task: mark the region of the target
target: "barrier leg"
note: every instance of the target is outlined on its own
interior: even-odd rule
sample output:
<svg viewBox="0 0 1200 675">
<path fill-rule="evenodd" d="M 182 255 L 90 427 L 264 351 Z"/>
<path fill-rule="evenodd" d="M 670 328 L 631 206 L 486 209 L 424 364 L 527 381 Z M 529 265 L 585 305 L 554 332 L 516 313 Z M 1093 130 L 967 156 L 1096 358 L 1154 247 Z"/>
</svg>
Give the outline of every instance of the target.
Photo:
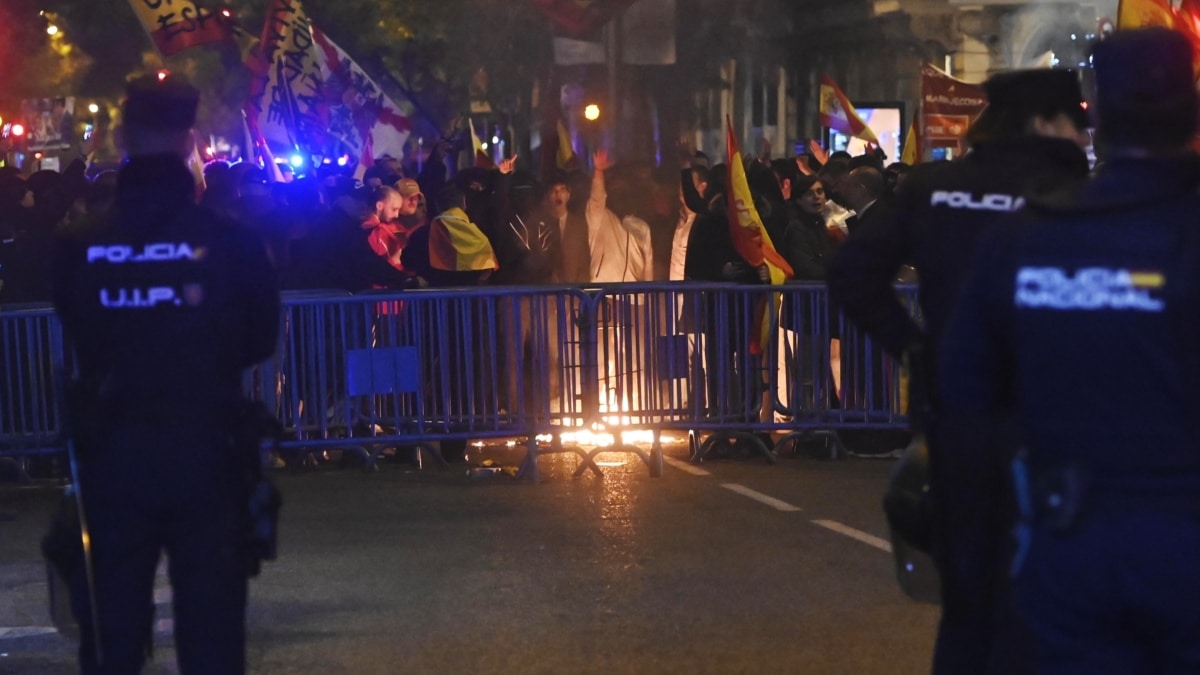
<svg viewBox="0 0 1200 675">
<path fill-rule="evenodd" d="M 823 453 L 812 452 L 808 453 L 815 458 L 832 460 L 838 459 L 846 453 L 845 446 L 836 430 L 810 430 L 808 431 L 799 431 L 790 433 L 779 441 L 778 447 L 783 447 L 790 443 L 792 447 L 794 456 L 800 456 L 800 444 L 804 441 L 811 438 L 821 438 L 824 442 Z"/>
<path fill-rule="evenodd" d="M 661 434 L 655 431 L 654 440 L 651 449 L 649 467 L 650 465 L 650 475 L 653 479 L 662 477 L 664 470 L 664 455 L 661 440 Z"/>
<path fill-rule="evenodd" d="M 530 435 L 527 441 L 527 453 L 518 472 L 516 477 L 519 479 L 528 478 L 534 485 L 540 483 L 540 476 L 538 470 L 538 458 L 539 450 L 537 441 L 535 435 Z"/>
<path fill-rule="evenodd" d="M 585 471 L 589 469 L 593 471 L 598 477 L 603 478 L 604 476 L 603 472 L 595 462 L 595 457 L 609 449 L 601 447 L 597 447 L 590 451 L 586 452 L 580 450 L 577 454 L 581 457 L 581 462 L 571 477 L 578 478 L 582 476 Z"/>
<path fill-rule="evenodd" d="M 701 451 L 701 444 L 699 438 L 699 436 L 695 430 L 689 430 L 688 433 L 689 455 L 689 461 L 693 463 L 702 463 L 703 459 L 703 454 Z"/>
<path fill-rule="evenodd" d="M 713 452 L 719 443 L 735 440 L 740 444 L 744 444 L 754 451 L 762 454 L 769 464 L 776 464 L 776 454 L 772 448 L 768 448 L 764 442 L 754 433 L 742 431 L 718 431 L 710 435 L 700 447 L 700 453 L 702 458 Z"/>
<path fill-rule="evenodd" d="M 0 459 L 0 464 L 11 467 L 11 474 L 19 484 L 28 484 L 34 481 L 25 468 L 22 462 L 19 462 L 15 459 L 6 457 Z"/>
</svg>

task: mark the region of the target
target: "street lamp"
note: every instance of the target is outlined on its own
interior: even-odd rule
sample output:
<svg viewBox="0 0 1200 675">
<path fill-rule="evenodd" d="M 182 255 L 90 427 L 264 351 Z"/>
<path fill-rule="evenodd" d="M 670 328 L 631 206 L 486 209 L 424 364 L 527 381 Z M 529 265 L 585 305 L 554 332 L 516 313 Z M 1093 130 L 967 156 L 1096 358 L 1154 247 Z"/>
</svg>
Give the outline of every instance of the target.
<svg viewBox="0 0 1200 675">
<path fill-rule="evenodd" d="M 99 111 L 99 107 L 96 103 L 92 103 L 88 105 L 88 111 L 93 114 L 97 114 Z"/>
<path fill-rule="evenodd" d="M 599 119 L 600 115 L 600 107 L 595 104 L 588 104 L 584 110 L 584 118 L 593 122 Z"/>
<path fill-rule="evenodd" d="M 53 36 L 57 35 L 59 31 L 58 27 L 52 24 L 46 27 L 46 31 L 48 35 Z"/>
</svg>

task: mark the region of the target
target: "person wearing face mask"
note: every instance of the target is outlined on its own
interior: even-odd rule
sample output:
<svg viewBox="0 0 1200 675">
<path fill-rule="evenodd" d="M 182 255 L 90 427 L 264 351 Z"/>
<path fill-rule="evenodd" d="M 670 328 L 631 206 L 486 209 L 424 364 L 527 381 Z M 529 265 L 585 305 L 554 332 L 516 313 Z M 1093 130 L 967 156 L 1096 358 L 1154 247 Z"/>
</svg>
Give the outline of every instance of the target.
<svg viewBox="0 0 1200 675">
<path fill-rule="evenodd" d="M 1016 624 L 1004 616 L 1005 577 L 1000 552 L 1006 545 L 1003 462 L 996 461 L 986 479 L 966 481 L 963 476 L 977 476 L 978 466 L 963 466 L 961 457 L 978 456 L 941 443 L 936 415 L 939 405 L 938 392 L 924 385 L 935 380 L 934 364 L 941 334 L 965 280 L 974 249 L 984 231 L 1023 206 L 1028 196 L 1084 180 L 1090 168 L 1085 153 L 1088 121 L 1077 75 L 1072 71 L 1044 69 L 1008 72 L 993 76 L 984 85 L 989 104 L 966 133 L 970 151 L 955 161 L 924 164 L 911 170 L 896 197 L 896 208 L 890 221 L 860 232 L 841 248 L 828 273 L 829 292 L 848 317 L 894 357 L 910 359 L 910 415 L 914 429 L 926 435 L 929 450 L 928 489 L 910 503 L 928 503 L 930 517 L 907 520 L 890 510 L 889 519 L 901 539 L 929 549 L 940 576 L 942 612 L 933 664 L 933 675 L 994 673 L 1000 661 L 1022 658 L 998 629 Z M 920 278 L 919 301 L 923 323 L 919 326 L 892 287 L 898 271 L 907 263 L 914 265 Z M 914 532 L 904 526 L 916 521 L 928 526 L 928 531 Z M 1009 666 L 999 672 L 1029 672 Z"/>
</svg>

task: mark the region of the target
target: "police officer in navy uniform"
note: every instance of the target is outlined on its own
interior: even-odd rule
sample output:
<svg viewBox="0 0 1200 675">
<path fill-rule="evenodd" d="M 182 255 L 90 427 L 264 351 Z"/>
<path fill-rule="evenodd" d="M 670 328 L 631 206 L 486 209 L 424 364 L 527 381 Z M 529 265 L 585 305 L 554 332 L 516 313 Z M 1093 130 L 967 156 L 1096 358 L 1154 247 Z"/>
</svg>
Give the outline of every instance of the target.
<svg viewBox="0 0 1200 675">
<path fill-rule="evenodd" d="M 998 415 L 1018 419 L 1022 451 L 1014 465 L 1014 488 L 1020 515 L 1012 597 L 1035 638 L 1036 674 L 1200 673 L 1200 411 L 1197 384 L 1200 373 L 1200 160 L 1186 148 L 1196 132 L 1198 107 L 1189 41 L 1166 28 L 1117 32 L 1095 46 L 1097 144 L 1104 161 L 1093 178 L 1078 188 L 1031 200 L 1024 214 L 981 246 L 962 300 L 945 336 L 939 367 L 944 427 L 968 448 L 982 448 Z"/>
<path fill-rule="evenodd" d="M 1004 576 L 993 561 L 1006 541 L 1002 517 L 1004 465 L 997 460 L 986 480 L 966 481 L 978 467 L 960 464 L 958 450 L 940 442 L 936 415 L 940 396 L 922 383 L 932 382 L 938 339 L 960 289 L 981 232 L 1022 205 L 1029 194 L 1086 178 L 1089 168 L 1085 152 L 1087 120 L 1080 86 L 1074 72 L 1043 69 L 1011 72 L 993 76 L 984 85 L 989 104 L 967 132 L 968 153 L 954 161 L 923 164 L 912 169 L 898 193 L 892 217 L 862 229 L 842 246 L 828 273 L 829 292 L 847 316 L 895 358 L 910 357 L 914 424 L 926 435 L 929 446 L 929 500 L 932 505 L 932 555 L 940 575 L 942 611 L 933 666 L 934 675 L 980 675 L 990 668 L 1004 670 L 1013 650 L 993 646 Z M 918 326 L 895 292 L 892 283 L 904 264 L 914 264 L 920 277 L 919 296 L 923 324 Z"/>
<path fill-rule="evenodd" d="M 159 555 L 165 552 L 173 594 L 175 648 L 182 673 L 240 673 L 245 671 L 245 614 L 248 576 L 241 525 L 246 504 L 229 439 L 244 369 L 273 354 L 278 334 L 280 302 L 276 277 L 260 240 L 195 203 L 195 184 L 184 160 L 192 148 L 198 91 L 175 75 L 134 79 L 128 86 L 119 138 L 129 158 L 119 173 L 116 205 L 110 216 L 64 235 L 55 262 L 55 305 L 77 360 L 80 404 L 72 410 L 80 454 L 80 482 L 90 529 L 98 625 L 92 625 L 92 609 L 83 574 L 72 580 L 73 607 L 84 636 L 79 654 L 82 673 L 139 673 L 153 637 L 154 586 Z"/>
</svg>

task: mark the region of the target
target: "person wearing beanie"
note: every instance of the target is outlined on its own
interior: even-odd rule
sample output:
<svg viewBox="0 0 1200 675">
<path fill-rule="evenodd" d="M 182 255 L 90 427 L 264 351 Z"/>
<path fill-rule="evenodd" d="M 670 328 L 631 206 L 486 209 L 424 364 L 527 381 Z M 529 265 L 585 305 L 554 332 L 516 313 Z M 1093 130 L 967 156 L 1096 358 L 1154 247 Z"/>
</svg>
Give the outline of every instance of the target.
<svg viewBox="0 0 1200 675">
<path fill-rule="evenodd" d="M 895 358 L 910 361 L 910 417 L 914 431 L 929 442 L 928 490 L 896 500 L 890 492 L 885 511 L 899 540 L 917 549 L 928 549 L 940 576 L 941 617 L 933 663 L 933 675 L 979 674 L 991 667 L 1017 673 L 1025 656 L 997 631 L 997 617 L 1005 609 L 1006 575 L 998 561 L 1008 536 L 1002 525 L 1004 471 L 998 462 L 988 480 L 971 485 L 962 479 L 979 468 L 959 460 L 968 451 L 941 437 L 936 414 L 943 396 L 925 383 L 933 383 L 939 339 L 966 276 L 979 238 L 1035 193 L 1084 180 L 1090 168 L 1083 148 L 1089 143 L 1081 88 L 1074 71 L 1041 69 L 996 74 L 984 84 L 989 104 L 967 133 L 970 151 L 953 161 L 922 164 L 912 169 L 895 198 L 891 217 L 857 233 L 840 248 L 827 273 L 829 292 L 848 318 Z M 918 324 L 893 289 L 893 281 L 907 263 L 915 267 L 920 279 L 919 300 L 922 323 Z M 917 516 L 896 511 L 895 505 L 925 505 Z M 912 532 L 911 523 L 920 523 L 927 529 Z M 902 579 L 908 561 L 898 560 Z"/>
<path fill-rule="evenodd" d="M 152 644 L 154 570 L 164 552 L 169 562 L 174 603 L 175 645 L 180 672 L 244 673 L 247 581 L 262 558 L 247 547 L 249 495 L 246 477 L 258 460 L 257 448 L 233 447 L 230 439 L 238 435 L 242 371 L 270 356 L 276 348 L 281 305 L 277 281 L 262 241 L 225 218 L 195 203 L 194 180 L 186 165 L 199 96 L 197 90 L 177 76 L 136 78 L 128 84 L 118 136 L 128 158 L 118 175 L 113 208 L 63 234 L 54 263 L 54 301 L 78 369 L 69 409 L 93 571 L 90 581 L 82 564 L 60 566 L 70 584 L 74 611 L 81 630 L 79 667 L 82 673 L 140 673 Z"/>
<path fill-rule="evenodd" d="M 1086 183 L 1030 199 L 1025 212 L 981 243 L 961 302 L 943 340 L 939 368 L 942 428 L 960 440 L 965 462 L 987 466 L 998 419 L 1014 419 L 1021 451 L 1013 462 L 1017 551 L 1005 562 L 1013 574 L 1013 605 L 1031 636 L 1036 661 L 1023 673 L 1067 674 L 1200 673 L 1200 577 L 1195 572 L 1200 553 L 1200 414 L 1196 383 L 1200 371 L 1200 235 L 1195 222 L 1200 208 L 1200 160 L 1187 149 L 1197 130 L 1197 101 L 1189 40 L 1165 28 L 1117 31 L 1095 46 L 1097 136 L 1106 160 Z M 970 485 L 989 479 L 979 471 L 963 478 Z"/>
</svg>

